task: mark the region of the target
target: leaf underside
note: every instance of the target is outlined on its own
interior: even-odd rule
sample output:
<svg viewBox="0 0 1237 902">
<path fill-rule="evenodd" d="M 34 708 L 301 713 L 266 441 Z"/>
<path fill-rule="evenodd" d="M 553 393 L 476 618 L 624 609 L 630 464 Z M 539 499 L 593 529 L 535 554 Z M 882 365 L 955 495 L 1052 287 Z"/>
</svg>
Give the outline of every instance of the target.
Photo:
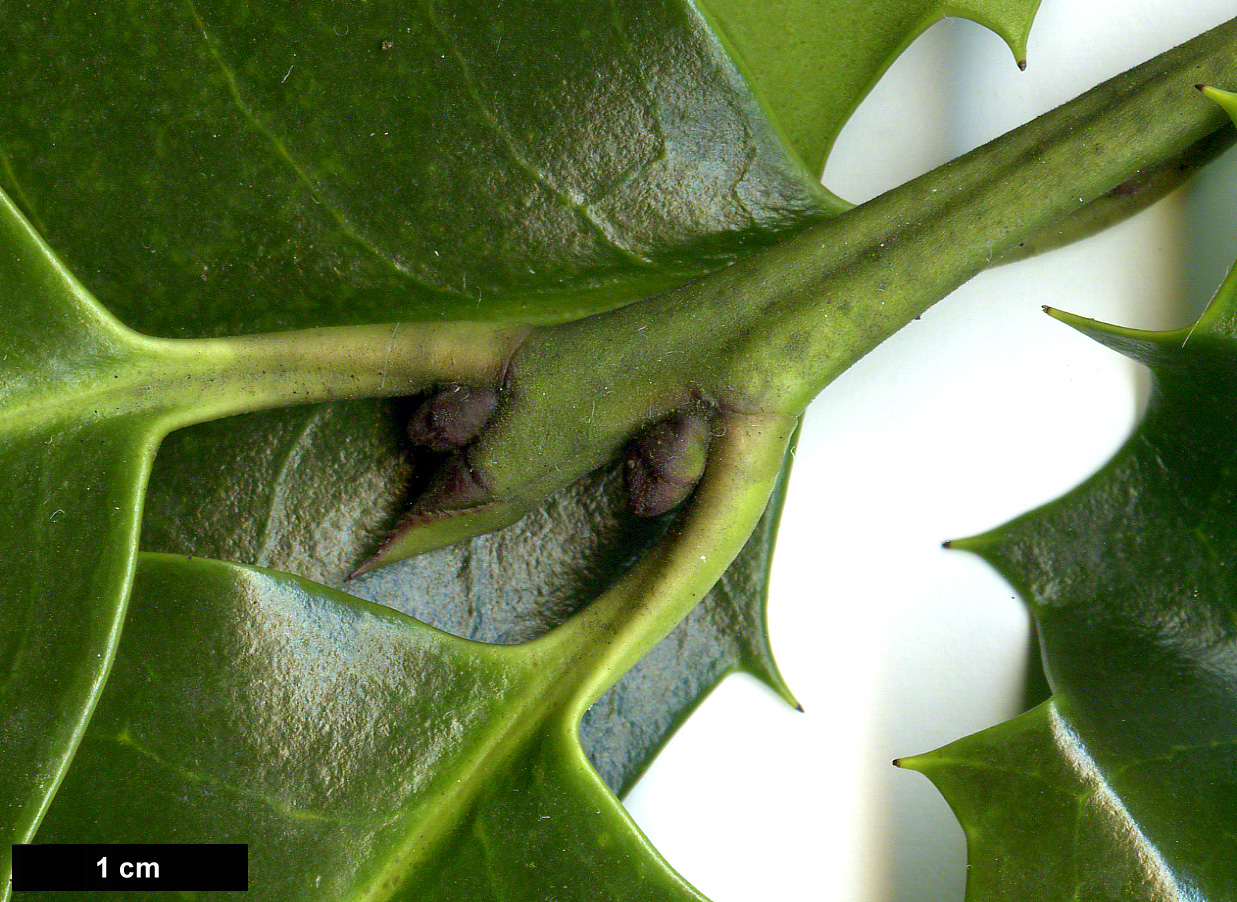
<svg viewBox="0 0 1237 902">
<path fill-rule="evenodd" d="M 817 184 L 743 80 L 765 64 L 746 59 L 742 75 L 698 11 L 679 0 L 591 5 L 562 0 L 349 5 L 321 2 L 267 9 L 237 0 L 193 0 L 141 9 L 76 1 L 45 10 L 26 3 L 5 11 L 0 67 L 9 95 L 0 109 L 0 186 L 79 279 L 125 323 L 150 334 L 187 337 L 402 319 L 568 320 L 678 285 L 837 213 L 844 205 Z M 298 847 L 264 851 L 274 863 L 323 859 L 321 875 L 273 868 L 270 898 L 346 898 L 356 886 L 385 886 L 366 869 L 407 838 L 408 799 L 366 797 L 408 788 L 383 776 L 383 763 L 417 760 L 408 746 L 355 748 L 295 729 L 303 697 L 328 698 L 332 673 L 306 644 L 317 634 L 326 660 L 348 657 L 305 623 L 251 646 L 237 668 L 281 661 L 297 676 L 280 696 L 281 671 L 265 685 L 200 679 L 204 637 L 264 610 L 263 593 L 294 594 L 323 622 L 380 623 L 403 636 L 400 655 L 429 642 L 455 663 L 467 645 L 326 591 L 212 564 L 159 563 L 148 627 L 127 626 L 128 655 L 104 690 L 133 564 L 145 473 L 163 428 L 155 417 L 26 417 L 67 385 L 79 392 L 129 352 L 86 347 L 119 331 L 30 234 L 45 273 L 0 272 L 11 371 L 0 405 L 0 460 L 14 476 L 17 508 L 2 532 L 12 551 L 4 622 L 24 624 L 0 644 L 10 720 L 33 714 L 37 726 L 5 725 L 14 754 L 1 760 L 7 837 L 27 838 L 69 760 L 101 691 L 108 697 L 38 839 L 224 841 L 239 809 Z M 181 433 L 160 463 L 144 533 L 149 547 L 271 564 L 335 584 L 389 524 L 410 474 L 389 406 L 357 403 L 240 420 Z M 666 527 L 623 514 L 613 472 L 581 484 L 508 532 L 359 581 L 349 589 L 472 637 L 512 643 L 549 630 L 615 579 Z M 484 870 L 529 860 L 561 863 L 565 898 L 697 898 L 648 849 L 579 753 L 576 724 L 558 724 L 509 752 L 494 779 L 579 812 L 567 826 L 499 837 L 531 809 L 502 811 L 480 793 L 461 833 L 443 839 L 441 865 L 380 898 L 490 898 Z M 727 670 L 748 669 L 784 693 L 763 634 L 763 593 L 779 502 L 774 502 L 735 568 L 684 625 L 590 711 L 582 728 L 594 760 L 612 787 L 627 787 L 673 728 Z M 237 605 L 217 625 L 164 622 L 160 592 L 192 595 L 214 578 L 237 589 L 202 604 Z M 518 651 L 481 651 L 454 675 L 492 678 Z M 357 765 L 353 802 L 320 768 L 335 759 Z M 193 477 L 224 463 L 231 475 L 194 499 Z M 389 711 L 368 711 L 374 724 L 424 700 L 399 698 L 384 684 Z M 502 693 L 465 681 L 471 706 L 501 705 Z M 514 898 L 545 899 L 544 883 L 514 881 Z M 457 860 L 471 863 L 454 894 L 441 889 Z M 151 787 L 153 809 L 119 796 L 133 786 Z M 491 604 L 515 585 L 534 606 Z M 832 136 L 855 104 L 847 101 L 824 130 Z M 383 805 L 402 826 L 374 826 Z M 353 670 L 360 681 L 391 675 Z M 156 638 L 181 628 L 181 643 Z"/>
<path fill-rule="evenodd" d="M 708 27 L 685 3 L 586 5 L 473 4 L 347 7 L 325 2 L 260 13 L 249 3 L 184 2 L 132 13 L 126 8 L 9 9 L 0 42 L 0 66 L 13 97 L 0 111 L 0 181 L 56 250 L 120 318 L 146 333 L 192 336 L 401 318 L 569 319 L 697 276 L 841 209 L 788 153 Z M 392 523 L 409 475 L 386 408 L 288 412 L 179 432 L 161 457 L 143 530 L 147 547 L 280 567 L 336 586 Z M 613 480 L 601 506 L 588 497 L 593 484 L 579 486 L 549 550 L 540 529 L 467 547 L 468 570 L 447 553 L 420 568 L 438 567 L 428 580 L 400 583 L 400 572 L 348 588 L 454 629 L 503 641 L 549 628 L 615 579 L 665 524 L 647 527 L 615 513 Z M 656 709 L 617 686 L 585 723 L 599 764 L 614 787 L 627 786 L 670 731 L 727 670 L 743 666 L 781 689 L 763 631 L 763 584 L 774 522 L 767 520 L 749 558 L 717 593 L 627 686 L 659 686 Z M 506 563 L 533 547 L 529 560 L 565 559 L 544 577 L 525 569 L 526 610 L 497 605 L 474 572 Z M 164 493 L 165 474 L 205 476 L 178 498 Z M 598 530 L 607 538 L 592 550 L 576 550 L 574 537 Z M 89 45 L 91 52 L 64 57 L 56 47 Z M 90 40 L 73 38 L 88 20 Z"/>
<path fill-rule="evenodd" d="M 79 763 L 62 787 L 39 835 L 43 842 L 247 842 L 249 846 L 252 898 L 289 902 L 300 899 L 379 900 L 581 900 L 701 900 L 651 849 L 582 755 L 573 725 L 556 710 L 554 687 L 563 678 L 521 646 L 489 646 L 446 635 L 399 613 L 287 575 L 198 559 L 144 554 L 113 675 L 79 753 Z"/>
<path fill-rule="evenodd" d="M 188 336 L 403 318 L 568 319 L 680 283 L 831 215 L 842 207 L 797 163 L 706 22 L 687 4 L 666 0 L 599 7 L 562 2 L 344 7 L 327 2 L 261 12 L 248 3 L 186 1 L 132 13 L 122 6 L 9 9 L 0 39 L 0 67 L 12 96 L 0 111 L 0 182 L 62 258 L 127 323 L 148 333 Z M 178 434 L 159 467 L 144 531 L 148 547 L 276 566 L 336 585 L 389 524 L 407 476 L 399 441 L 372 405 L 366 413 L 294 413 Z M 603 588 L 650 542 L 658 530 L 616 514 L 613 479 L 601 505 L 588 498 L 596 483 L 584 483 L 559 505 L 558 548 L 545 549 L 537 518 L 517 532 L 412 567 L 422 581 L 391 589 L 398 576 L 374 577 L 350 589 L 462 632 L 502 641 L 546 630 Z M 729 669 L 748 669 L 788 696 L 771 661 L 763 628 L 763 592 L 777 506 L 725 581 L 643 668 L 601 702 L 584 723 L 591 751 L 611 786 L 626 787 L 682 718 Z M 566 563 L 522 585 L 545 611 L 488 610 L 491 594 L 477 572 L 495 573 L 536 543 L 532 561 L 557 556 Z M 236 460 L 227 480 L 173 499 L 162 491 L 166 473 L 213 473 L 218 459 Z M 571 536 L 600 529 L 606 539 L 590 550 L 575 550 Z M 447 599 L 415 596 L 417 586 L 451 586 Z M 58 48 L 90 47 L 67 58 Z M 89 22 L 89 41 L 74 37 Z"/>
<path fill-rule="evenodd" d="M 663 534 L 672 516 L 645 520 L 629 513 L 617 467 L 592 475 L 552 499 L 511 528 L 383 568 L 351 581 L 345 578 L 398 516 L 407 482 L 413 478 L 407 450 L 394 426 L 403 405 L 375 401 L 342 403 L 259 413 L 176 432 L 164 442 L 152 473 L 141 546 L 150 551 L 201 555 L 293 573 L 400 611 L 453 634 L 482 642 L 509 644 L 542 636 L 605 591 Z M 763 622 L 768 567 L 786 478 L 740 558 L 690 617 L 590 709 L 583 722 L 584 746 L 610 787 L 625 792 L 679 723 L 727 672 L 741 668 L 789 697 L 773 661 Z"/>
</svg>

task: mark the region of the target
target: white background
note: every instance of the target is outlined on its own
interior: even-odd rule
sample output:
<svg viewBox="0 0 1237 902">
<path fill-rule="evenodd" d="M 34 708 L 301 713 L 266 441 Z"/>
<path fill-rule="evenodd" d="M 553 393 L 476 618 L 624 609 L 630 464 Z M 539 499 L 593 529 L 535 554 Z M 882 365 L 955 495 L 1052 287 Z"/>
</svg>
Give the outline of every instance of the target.
<svg viewBox="0 0 1237 902">
<path fill-rule="evenodd" d="M 1134 366 L 1042 314 L 1041 304 L 1141 328 L 1171 328 L 1190 320 L 1237 255 L 1237 228 L 1197 228 L 1200 207 L 1237 211 L 1237 157 L 1230 153 L 1190 200 L 1177 195 L 1116 230 L 1045 257 L 984 273 L 901 332 L 827 389 L 808 412 L 778 546 L 770 614 L 773 644 L 786 677 L 807 711 L 797 715 L 752 679 L 729 678 L 684 727 L 630 798 L 628 807 L 663 855 L 714 902 L 961 902 L 966 855 L 960 828 L 925 777 L 890 766 L 892 757 L 923 752 L 1014 716 L 1021 710 L 1029 639 L 1028 618 L 1012 591 L 977 558 L 940 549 L 941 540 L 982 532 L 1063 493 L 1100 466 L 1129 433 L 1146 387 Z M 994 137 L 1102 80 L 1233 16 L 1235 0 L 1044 0 L 1031 41 L 1028 71 L 1019 73 L 1004 42 L 972 23 L 949 20 L 930 29 L 891 70 L 845 131 L 829 165 L 825 183 L 846 198 L 861 201 Z"/>
</svg>

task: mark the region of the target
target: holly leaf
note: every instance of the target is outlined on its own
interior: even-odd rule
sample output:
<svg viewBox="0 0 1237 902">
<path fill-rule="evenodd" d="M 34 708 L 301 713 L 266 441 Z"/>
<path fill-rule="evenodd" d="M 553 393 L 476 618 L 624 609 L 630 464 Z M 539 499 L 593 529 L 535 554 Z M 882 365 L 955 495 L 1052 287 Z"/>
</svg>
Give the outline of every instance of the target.
<svg viewBox="0 0 1237 902">
<path fill-rule="evenodd" d="M 832 145 L 856 107 L 905 48 L 928 27 L 946 16 L 967 17 L 989 28 L 1006 41 L 1020 66 L 1026 65 L 1026 41 L 1040 0 L 831 0 L 699 0 L 765 103 L 774 121 L 810 172 L 821 173 Z"/>
<path fill-rule="evenodd" d="M 1147 413 L 1133 437 L 1099 473 L 1065 497 L 990 533 L 954 544 L 978 553 L 1000 570 L 1027 598 L 1038 628 L 1053 696 L 1046 704 L 1010 722 L 901 763 L 927 774 L 950 802 L 967 832 L 969 847 L 968 899 L 1228 900 L 1237 892 L 1237 471 L 1237 269 L 1200 320 L 1188 329 L 1158 334 L 1122 329 L 1059 313 L 1053 314 L 1150 367 L 1155 383 Z"/>
<path fill-rule="evenodd" d="M 107 688 L 76 760 L 40 831 L 40 842 L 246 842 L 250 853 L 250 896 L 255 899 L 490 900 L 497 896 L 513 900 L 702 900 L 652 850 L 579 749 L 573 691 L 595 672 L 544 643 L 513 646 L 487 645 L 450 636 L 396 612 L 291 576 L 200 559 L 143 554 L 123 641 Z"/>
<path fill-rule="evenodd" d="M 714 269 L 841 209 L 785 148 L 708 26 L 688 4 L 675 1 L 599 7 L 569 3 L 345 8 L 324 2 L 255 12 L 253 4 L 198 2 L 133 12 L 71 5 L 49 13 L 14 10 L 0 39 L 0 65 L 16 98 L 0 114 L 0 177 L 51 242 L 122 319 L 150 334 L 195 335 L 418 317 L 561 319 L 630 300 Z M 393 504 L 407 477 L 398 439 L 366 415 L 318 413 L 301 438 L 321 453 L 305 453 L 278 424 L 305 422 L 294 412 L 176 435 L 162 453 L 144 533 L 149 547 L 274 566 L 337 586 L 394 522 Z M 658 674 L 657 711 L 619 687 L 601 704 L 629 718 L 588 718 L 589 736 L 633 737 L 597 756 L 613 786 L 625 785 L 720 675 L 738 666 L 753 670 L 783 691 L 762 627 L 767 540 L 727 583 L 746 587 L 697 614 L 690 641 L 666 642 L 647 672 Z M 528 531 L 515 544 L 575 561 L 577 535 L 597 529 L 613 539 L 583 583 L 575 571 L 551 570 L 558 608 L 498 624 L 498 633 L 548 628 L 647 546 L 653 533 L 629 521 L 617 534 L 612 511 L 592 523 L 560 524 L 561 551 L 543 550 L 544 535 Z M 435 615 L 393 576 L 373 579 L 372 597 L 445 625 L 481 614 L 450 554 L 427 584 L 460 587 Z M 86 21 L 91 29 L 89 56 L 49 59 Z M 163 490 L 164 474 L 212 475 L 179 499 Z M 493 562 L 487 541 L 480 540 L 475 570 Z M 211 466 L 229 453 L 238 467 Z M 287 450 L 275 471 L 263 467 Z M 467 636 L 485 626 L 463 623 Z"/>
<path fill-rule="evenodd" d="M 701 899 L 654 854 L 586 760 L 577 739 L 580 719 L 587 707 L 691 610 L 743 546 L 775 485 L 793 425 L 735 418 L 711 448 L 712 464 L 683 518 L 626 576 L 581 612 L 541 638 L 515 645 L 484 644 L 442 633 L 405 615 L 291 576 L 213 561 L 164 556 L 147 558 L 129 613 L 121 653 L 89 730 L 38 834 L 40 842 L 119 841 L 177 842 L 244 837 L 251 854 L 251 890 L 268 899 L 327 898 L 489 900 L 496 891 L 511 899 Z"/>
<path fill-rule="evenodd" d="M 408 482 L 414 478 L 407 447 L 394 423 L 406 418 L 406 404 L 360 401 L 263 412 L 178 431 L 165 440 L 153 469 L 143 525 L 142 547 L 149 551 L 196 554 L 288 572 L 398 610 L 455 635 L 499 645 L 527 641 L 550 632 L 615 583 L 664 534 L 674 515 L 642 519 L 629 511 L 620 470 L 614 466 L 587 478 L 552 498 L 515 527 L 412 558 L 352 580 L 347 577 L 400 515 Z M 785 484 L 784 474 L 767 511 L 738 558 L 698 607 L 588 711 L 583 720 L 583 745 L 600 774 L 617 793 L 627 790 L 678 725 L 723 676 L 737 669 L 753 674 L 792 701 L 773 660 L 764 625 L 768 571 Z"/>
<path fill-rule="evenodd" d="M 134 8 L 76 0 L 49 10 L 27 5 L 7 10 L 0 40 L 0 75 L 10 94 L 0 113 L 0 181 L 63 259 L 119 318 L 145 333 L 175 336 L 257 332 L 337 324 L 442 318 L 559 321 L 629 302 L 705 274 L 843 209 L 779 138 L 714 33 L 686 0 L 623 0 L 609 4 L 535 0 L 346 4 L 324 0 L 294 4 L 207 0 Z"/>
<path fill-rule="evenodd" d="M 128 332 L 98 307 L 50 253 L 0 193 L 0 319 L 6 340 L 0 359 L 0 467 L 6 475 L 9 505 L 0 527 L 6 562 L 0 577 L 0 713 L 0 786 L 0 888 L 8 878 L 11 844 L 29 841 L 72 756 L 108 673 L 130 583 L 137 537 L 139 504 L 163 418 L 133 398 L 129 367 L 149 365 L 149 357 Z"/>
<path fill-rule="evenodd" d="M 566 319 L 682 282 L 826 217 L 841 208 L 795 160 L 707 23 L 687 3 L 525 4 L 346 8 L 324 2 L 255 12 L 253 5 L 203 1 L 141 12 L 66 5 L 50 13 L 14 10 L 0 39 L 0 65 L 15 100 L 0 111 L 0 179 L 58 250 L 122 319 L 150 333 L 193 335 L 416 317 Z M 319 450 L 308 454 L 278 425 L 304 422 L 298 412 L 175 436 L 155 477 L 145 534 L 148 547 L 276 566 L 337 586 L 393 519 L 393 500 L 408 478 L 398 438 L 367 415 L 322 413 L 301 437 Z M 626 739 L 594 754 L 612 786 L 626 786 L 672 729 L 724 673 L 736 668 L 752 671 L 789 697 L 769 654 L 762 609 L 775 510 L 729 576 L 644 674 L 617 689 L 586 720 L 587 736 Z M 524 612 L 494 627 L 498 636 L 549 628 L 631 561 L 656 533 L 584 501 L 590 482 L 553 510 L 591 509 L 595 523 L 560 523 L 561 550 L 546 552 L 540 528 L 468 545 L 469 571 L 444 554 L 426 585 L 461 587 L 435 614 L 388 576 L 355 590 L 472 635 L 488 629 L 462 574 L 492 565 L 492 543 L 510 555 L 513 544 L 574 563 L 554 570 L 528 597 L 556 599 L 549 613 Z M 178 478 L 217 471 L 209 462 L 231 455 L 234 481 L 184 489 Z M 92 29 L 87 56 L 57 54 L 85 23 Z M 590 529 L 608 538 L 587 560 L 571 544 Z M 843 82 L 826 73 L 812 90 L 831 93 Z M 828 72 L 852 71 L 850 56 Z"/>
</svg>

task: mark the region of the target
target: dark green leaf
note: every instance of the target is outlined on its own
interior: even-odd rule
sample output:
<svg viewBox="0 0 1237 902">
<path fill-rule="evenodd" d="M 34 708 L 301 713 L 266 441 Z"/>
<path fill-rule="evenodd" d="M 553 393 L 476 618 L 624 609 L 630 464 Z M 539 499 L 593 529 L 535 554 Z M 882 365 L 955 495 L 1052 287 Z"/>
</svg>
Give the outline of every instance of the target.
<svg viewBox="0 0 1237 902">
<path fill-rule="evenodd" d="M 970 899 L 981 902 L 1035 898 L 1230 900 L 1237 891 L 1237 451 L 1237 271 L 1198 324 L 1173 333 L 1142 333 L 1064 317 L 1093 336 L 1151 366 L 1156 381 L 1153 396 L 1139 431 L 1099 474 L 1062 499 L 987 535 L 959 543 L 984 555 L 1028 598 L 1039 629 L 1053 700 L 1025 716 L 907 763 L 931 776 L 957 811 L 970 837 Z"/>
<path fill-rule="evenodd" d="M 198 515 L 192 512 L 192 506 L 172 504 L 167 519 L 172 525 L 160 525 L 152 521 L 151 535 L 177 536 L 174 540 L 151 546 L 164 550 L 234 556 L 243 561 L 263 561 L 337 584 L 341 573 L 357 561 L 363 549 L 358 541 L 389 524 L 395 512 L 388 506 L 393 488 L 378 475 L 377 481 L 371 482 L 371 476 L 360 479 L 356 475 L 370 465 L 362 458 L 362 468 L 339 461 L 341 477 L 328 476 L 331 487 L 328 491 L 325 484 L 310 488 L 306 477 L 313 471 L 299 450 L 290 445 L 273 449 L 265 459 L 276 464 L 273 469 L 263 471 L 271 478 L 284 479 L 282 459 L 293 463 L 287 473 L 300 472 L 302 476 L 285 488 L 279 487 L 255 491 L 255 487 L 264 483 L 244 474 L 244 467 L 256 462 L 258 456 L 265 455 L 265 440 L 259 431 L 240 434 L 235 448 L 230 451 L 220 444 L 217 456 L 203 457 L 205 449 L 216 445 L 213 439 L 194 439 L 194 449 L 186 454 L 169 456 L 165 472 L 186 474 L 215 472 L 217 461 L 232 461 L 222 468 L 228 472 L 239 473 L 235 499 L 230 492 L 214 495 L 186 485 L 174 488 L 171 494 L 189 498 L 199 495 L 213 498 L 222 510 L 236 505 L 238 513 L 232 521 L 226 518 L 214 525 L 207 524 L 208 533 L 199 546 L 185 531 L 196 523 Z M 490 610 L 504 611 L 509 609 L 504 603 L 493 604 L 492 598 L 508 598 L 507 588 L 518 584 L 505 575 L 504 568 L 522 573 L 527 569 L 523 564 L 518 568 L 509 565 L 516 557 L 492 557 L 498 552 L 480 551 L 476 567 L 458 557 L 462 552 L 453 552 L 441 559 L 447 562 L 439 569 L 433 569 L 415 585 L 422 596 L 417 602 L 401 601 L 399 592 L 390 594 L 374 592 L 371 597 L 405 610 L 414 611 L 420 616 L 466 635 L 484 635 L 500 640 L 502 630 L 518 637 L 526 637 L 546 628 L 575 607 L 588 595 L 581 590 L 588 585 L 599 587 L 621 570 L 622 562 L 633 558 L 637 549 L 625 547 L 630 540 L 620 536 L 611 551 L 602 556 L 603 567 L 591 560 L 584 560 L 583 570 L 593 582 L 583 581 L 568 568 L 568 582 L 552 584 L 550 590 L 535 581 L 525 583 L 532 606 L 547 605 L 551 612 L 532 615 L 534 620 L 541 619 L 540 626 L 529 628 L 527 608 L 516 625 L 504 624 L 497 633 L 478 632 L 489 627 L 487 619 Z M 1004 159 L 1022 159 L 1024 154 L 1034 154 L 1041 159 L 1046 151 L 1041 150 L 1045 134 L 1072 136 L 1086 146 L 1086 153 L 1095 155 L 1094 166 L 1082 167 L 1090 179 L 1101 166 L 1110 166 L 1127 178 L 1129 170 L 1123 167 L 1141 165 L 1141 157 L 1126 164 L 1118 164 L 1103 141 L 1086 141 L 1077 138 L 1079 121 L 1104 121 L 1104 115 L 1116 115 L 1118 122 L 1127 116 L 1134 122 L 1151 115 L 1140 101 L 1131 109 L 1113 114 L 1114 103 L 1120 110 L 1122 104 L 1135 103 L 1131 98 L 1147 95 L 1157 111 L 1171 102 L 1164 98 L 1172 93 L 1162 87 L 1164 72 L 1188 64 L 1194 52 L 1186 48 L 1169 59 L 1148 65 L 1137 73 L 1113 83 L 1082 102 L 1083 113 L 1076 107 L 1051 118 L 1050 122 L 1023 132 L 1016 149 L 995 152 Z M 993 178 L 999 186 L 1007 185 L 999 174 L 995 175 L 981 162 L 986 151 L 980 151 L 966 164 L 951 168 L 942 177 L 949 188 L 948 201 L 936 198 L 940 208 L 922 212 L 911 198 L 904 202 L 912 210 L 907 217 L 922 216 L 935 222 L 936 217 L 957 216 L 958 228 L 968 235 L 974 235 L 979 209 L 1002 209 L 1009 200 L 1002 186 L 999 201 L 976 201 L 973 179 Z M 895 228 L 878 213 L 872 213 L 878 224 L 872 228 L 870 248 L 876 270 L 872 276 L 873 307 L 884 307 L 893 297 L 885 291 L 888 275 L 881 267 L 893 259 L 893 250 L 878 250 Z M 349 547 L 330 549 L 322 547 L 315 533 L 317 524 L 340 521 L 339 510 L 351 510 L 354 503 L 372 514 L 361 529 L 348 537 Z M 239 542 L 253 552 L 270 546 L 262 531 L 265 523 L 284 521 L 292 527 L 299 518 L 306 538 L 288 541 L 289 556 L 279 560 L 243 553 L 237 546 L 238 537 L 248 536 Z M 599 758 L 607 777 L 617 784 L 626 781 L 631 773 L 638 769 L 645 753 L 638 746 L 654 745 L 666 727 L 658 726 L 636 744 L 637 756 L 622 753 L 613 764 Z M 530 532 L 515 531 L 512 545 L 505 547 L 499 539 L 494 548 L 521 546 L 529 555 L 529 559 L 540 564 L 553 559 L 545 552 L 546 536 L 537 520 L 527 522 Z M 655 721 L 670 724 L 699 697 L 699 691 L 712 683 L 707 679 L 687 693 L 677 688 L 665 694 L 671 705 L 655 717 Z M 590 532 L 596 524 L 583 520 L 566 522 L 556 541 L 562 543 L 565 550 L 560 560 L 580 562 L 579 551 L 572 546 L 579 540 L 571 537 L 573 530 L 582 535 Z M 521 447 L 522 459 L 535 459 L 544 444 L 551 440 L 540 425 L 525 436 L 527 444 Z M 373 485 L 375 493 L 369 500 L 352 498 L 329 512 L 318 504 L 333 497 L 348 498 L 354 485 Z M 759 631 L 749 626 L 759 619 L 758 609 L 750 604 L 742 607 L 743 617 L 747 621 L 746 638 L 739 645 L 748 649 L 760 645 L 756 640 Z M 922 246 L 910 240 L 906 243 L 908 258 L 918 275 L 917 285 L 924 284 Z M 1061 161 L 1058 165 L 1071 166 L 1076 170 L 1081 147 L 1066 150 L 1054 149 Z M 577 379 L 585 387 L 575 396 L 584 411 L 592 411 L 587 383 Z M 717 659 L 723 663 L 707 665 L 710 671 L 719 672 L 732 666 L 733 659 L 728 651 Z M 432 600 L 446 596 L 451 600 L 445 613 L 429 613 Z M 994 253 L 991 245 L 982 244 L 975 263 L 976 268 L 991 259 Z M 270 492 L 282 512 L 273 518 L 263 508 Z M 322 473 L 331 474 L 333 453 L 324 445 L 321 451 L 324 462 Z M 296 430 L 295 426 L 279 426 L 282 437 L 276 443 L 284 443 Z M 598 508 L 585 498 L 580 511 L 592 511 L 596 521 Z M 1037 204 L 1045 196 L 1042 188 L 1035 186 L 1030 192 Z M 340 435 L 350 434 L 348 428 L 315 433 L 314 441 L 332 431 Z M 964 203 L 977 203 L 973 212 L 957 213 Z M 359 424 L 357 435 L 371 434 L 372 425 Z M 599 721 L 602 732 L 616 732 L 611 722 Z M 634 710 L 629 701 L 612 706 L 617 710 Z M 297 500 L 303 495 L 310 504 L 303 510 L 297 508 Z M 846 282 L 837 286 L 838 294 L 844 294 L 853 283 Z M 391 452 L 382 452 L 390 461 L 400 457 L 394 447 Z M 761 658 L 765 653 L 744 652 L 750 661 Z M 315 560 L 298 562 L 297 556 L 306 557 L 305 547 L 314 549 L 306 555 Z M 1181 135 L 1179 128 L 1165 125 L 1163 131 Z M 949 241 L 958 241 L 958 233 L 945 230 Z M 772 680 L 767 662 L 757 666 Z M 1209 51 L 1225 62 L 1228 58 L 1218 51 Z M 940 255 L 930 250 L 933 263 L 939 262 Z M 1101 190 L 1088 183 L 1081 191 Z M 561 408 L 552 412 L 565 422 Z M 920 188 L 926 194 L 936 194 L 936 189 Z M 1045 217 L 1055 210 L 1059 216 L 1060 208 L 1053 205 Z M 626 388 L 618 396 L 625 398 L 630 396 Z M 1068 200 L 1077 200 L 1077 194 L 1070 192 Z M 330 561 L 330 567 L 323 570 L 322 561 Z M 919 234 L 917 227 L 908 230 L 908 234 Z M 965 180 L 958 172 L 970 172 Z M 560 396 L 554 394 L 545 394 L 552 400 Z M 1183 80 L 1185 76 L 1177 74 L 1174 79 Z M 1200 70 L 1190 67 L 1189 75 Z M 491 547 L 472 545 L 470 549 Z M 1195 100 L 1200 106 L 1207 106 L 1199 99 Z M 562 434 L 571 434 L 571 430 L 564 429 Z M 623 728 L 622 733 L 629 733 L 629 728 Z M 276 537 L 276 544 L 285 541 Z M 827 295 L 831 289 L 821 289 Z M 753 592 L 747 598 L 756 599 Z M 884 208 L 876 204 L 877 211 Z M 210 435 L 220 435 L 213 430 Z M 1213 129 L 1215 123 L 1207 123 Z M 369 589 L 357 589 L 367 593 Z"/>
<path fill-rule="evenodd" d="M 247 842 L 250 856 L 250 897 L 285 902 L 301 899 L 486 900 L 700 900 L 657 856 L 588 765 L 568 711 L 571 684 L 585 675 L 535 646 L 491 646 L 450 637 L 401 614 L 289 576 L 202 560 L 144 555 L 114 673 L 72 771 L 46 819 L 39 841 Z"/>
<path fill-rule="evenodd" d="M 182 336 L 413 319 L 563 320 L 629 301 L 713 270 L 841 208 L 788 153 L 710 29 L 685 0 L 624 0 L 611 4 L 529 0 L 354 4 L 328 0 L 292 4 L 203 0 L 136 6 L 80 1 L 54 5 L 9 4 L 0 38 L 0 79 L 9 87 L 0 115 L 0 181 L 67 263 L 120 318 L 146 333 Z"/>
</svg>

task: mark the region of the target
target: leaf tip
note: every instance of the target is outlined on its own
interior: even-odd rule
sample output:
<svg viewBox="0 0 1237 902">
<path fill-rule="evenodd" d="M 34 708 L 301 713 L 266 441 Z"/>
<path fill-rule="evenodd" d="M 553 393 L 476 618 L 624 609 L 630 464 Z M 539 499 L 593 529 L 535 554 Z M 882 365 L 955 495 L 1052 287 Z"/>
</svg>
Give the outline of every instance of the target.
<svg viewBox="0 0 1237 902">
<path fill-rule="evenodd" d="M 976 555 L 990 565 L 1000 569 L 999 561 L 1003 558 L 1011 538 L 1007 525 L 975 535 L 953 539 L 943 544 L 944 548 L 950 551 L 961 551 Z"/>
<path fill-rule="evenodd" d="M 394 540 L 393 536 L 383 541 L 375 552 L 367 558 L 345 576 L 345 581 L 351 581 L 372 570 L 379 568 L 384 565 L 387 550 Z"/>
<path fill-rule="evenodd" d="M 932 769 L 936 752 L 929 752 L 922 754 L 907 756 L 903 756 L 893 759 L 893 766 L 905 770 L 913 771 L 931 777 L 928 771 Z"/>
<path fill-rule="evenodd" d="M 980 554 L 994 543 L 994 538 L 989 534 L 981 534 L 973 536 L 952 539 L 942 543 L 942 548 L 949 550 L 960 550 Z"/>
<path fill-rule="evenodd" d="M 1198 84 L 1194 86 L 1207 97 L 1219 105 L 1233 120 L 1237 125 L 1237 93 L 1223 90 L 1204 84 Z"/>
<path fill-rule="evenodd" d="M 1152 365 L 1162 360 L 1166 349 L 1178 346 L 1180 337 L 1178 332 L 1149 331 L 1122 327 L 1045 306 L 1044 310 L 1049 315 L 1102 345 L 1140 363 Z"/>
<path fill-rule="evenodd" d="M 345 581 L 352 581 L 377 566 L 377 564 L 374 559 L 377 556 L 372 556 L 344 576 Z"/>
<path fill-rule="evenodd" d="M 1017 59 L 1017 65 L 1020 71 L 1026 71 L 1027 67 L 1027 59 L 1024 57 Z"/>
<path fill-rule="evenodd" d="M 1010 49 L 1020 69 L 1025 69 L 1029 36 L 1041 0 L 1022 0 L 1012 3 L 989 0 L 954 0 L 947 14 L 967 18 L 991 30 L 1003 40 Z"/>
<path fill-rule="evenodd" d="M 802 713 L 804 708 L 786 682 L 772 657 L 768 656 L 762 660 L 753 664 L 744 665 L 743 669 L 768 687 L 791 708 Z"/>
</svg>

